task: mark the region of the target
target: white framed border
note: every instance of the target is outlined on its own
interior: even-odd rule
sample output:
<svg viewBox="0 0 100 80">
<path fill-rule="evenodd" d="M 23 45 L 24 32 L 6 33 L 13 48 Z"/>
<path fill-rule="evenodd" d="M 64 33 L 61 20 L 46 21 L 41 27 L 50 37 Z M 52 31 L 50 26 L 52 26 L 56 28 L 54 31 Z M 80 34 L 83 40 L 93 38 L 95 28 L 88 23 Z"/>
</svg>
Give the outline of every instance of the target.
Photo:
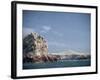
<svg viewBox="0 0 100 80">
<path fill-rule="evenodd" d="M 16 72 L 15 76 L 17 77 L 21 77 L 34 76 L 32 77 L 37 76 L 53 75 L 67 74 L 65 75 L 70 74 L 75 74 L 88 73 L 97 72 L 97 67 L 96 69 L 97 65 L 96 63 L 97 59 L 96 58 L 97 54 L 96 51 L 97 53 L 96 48 L 96 26 L 97 28 L 96 21 L 96 7 L 88 6 L 82 6 L 72 5 L 54 4 L 54 5 L 46 3 L 37 3 L 25 2 L 27 3 L 23 2 L 13 2 L 13 3 L 16 7 L 16 32 L 17 30 L 16 35 L 17 42 L 16 46 L 17 44 L 16 51 L 16 58 L 18 58 L 14 61 L 16 61 L 16 67 L 15 74 Z M 36 69 L 24 70 L 23 71 L 22 66 L 23 68 L 22 63 L 23 65 L 22 60 L 22 11 L 24 10 L 28 10 L 47 11 L 66 12 L 81 13 L 87 13 L 91 14 L 91 44 L 92 42 L 91 47 L 91 66 L 85 67 L 72 67 L 68 68 L 70 67 L 64 68 L 58 68 L 42 69 Z M 14 4 L 17 3 L 16 5 Z"/>
</svg>

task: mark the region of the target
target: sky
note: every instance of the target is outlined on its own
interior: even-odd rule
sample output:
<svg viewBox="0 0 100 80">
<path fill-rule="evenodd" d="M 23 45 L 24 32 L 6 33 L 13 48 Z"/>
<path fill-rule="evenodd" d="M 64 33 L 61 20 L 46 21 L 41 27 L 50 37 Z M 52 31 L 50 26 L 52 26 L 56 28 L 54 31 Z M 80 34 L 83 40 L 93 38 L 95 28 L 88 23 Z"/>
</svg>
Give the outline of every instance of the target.
<svg viewBox="0 0 100 80">
<path fill-rule="evenodd" d="M 44 37 L 47 42 L 48 46 L 48 49 L 50 53 L 60 52 L 68 50 L 78 51 L 83 52 L 90 53 L 90 29 L 91 31 L 90 26 L 91 26 L 90 23 L 91 18 L 90 14 L 84 13 L 79 13 L 63 12 L 57 12 L 41 11 L 35 11 L 27 10 L 23 10 L 23 37 L 24 37 L 28 34 L 32 32 L 36 32 L 42 36 Z"/>
</svg>

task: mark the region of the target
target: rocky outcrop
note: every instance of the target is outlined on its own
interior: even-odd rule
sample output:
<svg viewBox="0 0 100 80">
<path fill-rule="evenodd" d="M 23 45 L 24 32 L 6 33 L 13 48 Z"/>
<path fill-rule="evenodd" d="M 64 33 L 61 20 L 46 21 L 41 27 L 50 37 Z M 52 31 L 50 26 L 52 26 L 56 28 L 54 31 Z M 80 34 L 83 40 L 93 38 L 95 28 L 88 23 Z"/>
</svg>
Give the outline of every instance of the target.
<svg viewBox="0 0 100 80">
<path fill-rule="evenodd" d="M 48 51 L 47 44 L 43 37 L 38 34 L 34 32 L 30 34 L 23 39 L 23 50 L 24 54 L 37 55 L 38 56 L 47 55 Z"/>
<path fill-rule="evenodd" d="M 56 55 L 49 55 L 49 54 L 45 56 L 44 55 L 40 56 L 35 55 L 31 57 L 27 56 L 23 58 L 23 59 L 24 64 L 26 62 L 32 62 L 36 63 L 47 62 L 51 62 L 55 61 L 60 60 L 60 56 Z"/>
<path fill-rule="evenodd" d="M 51 62 L 59 60 L 76 60 L 89 59 L 92 57 L 89 55 L 84 54 L 76 52 L 70 51 L 61 52 L 59 55 L 59 53 L 55 54 L 57 53 L 49 54 L 48 53 L 48 46 L 46 41 L 43 37 L 38 34 L 34 32 L 26 36 L 23 40 L 23 61 L 24 63 L 29 62 L 36 63 L 49 62 L 47 61 Z"/>
<path fill-rule="evenodd" d="M 43 62 L 52 61 L 56 61 L 58 58 L 58 56 L 56 56 L 48 54 L 48 48 L 46 40 L 41 36 L 38 34 L 34 32 L 30 34 L 23 39 L 23 62 Z"/>
</svg>

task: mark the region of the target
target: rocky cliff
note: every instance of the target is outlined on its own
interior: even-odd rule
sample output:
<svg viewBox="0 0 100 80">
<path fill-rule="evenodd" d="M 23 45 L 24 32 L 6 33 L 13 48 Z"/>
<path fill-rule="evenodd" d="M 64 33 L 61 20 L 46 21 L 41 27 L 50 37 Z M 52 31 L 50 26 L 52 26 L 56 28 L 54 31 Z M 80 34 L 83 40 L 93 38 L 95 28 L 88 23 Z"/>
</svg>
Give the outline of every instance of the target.
<svg viewBox="0 0 100 80">
<path fill-rule="evenodd" d="M 34 32 L 26 36 L 23 40 L 23 62 L 43 62 L 50 61 L 54 61 L 58 59 L 59 58 L 53 55 L 48 54 L 48 46 L 46 40 L 41 36 L 37 33 Z"/>
<path fill-rule="evenodd" d="M 23 50 L 24 54 L 28 54 L 40 56 L 45 55 L 47 55 L 48 51 L 47 44 L 43 37 L 38 34 L 34 32 L 30 34 L 23 39 Z"/>
</svg>

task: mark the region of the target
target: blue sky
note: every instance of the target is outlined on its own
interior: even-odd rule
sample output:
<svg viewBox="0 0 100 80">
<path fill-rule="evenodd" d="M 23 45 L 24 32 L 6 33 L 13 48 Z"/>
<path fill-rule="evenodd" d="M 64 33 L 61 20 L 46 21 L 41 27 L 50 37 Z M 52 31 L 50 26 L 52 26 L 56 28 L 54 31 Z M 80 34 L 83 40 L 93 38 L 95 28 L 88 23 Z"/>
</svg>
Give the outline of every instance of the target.
<svg viewBox="0 0 100 80">
<path fill-rule="evenodd" d="M 24 10 L 23 13 L 23 37 L 32 32 L 36 32 L 38 33 L 44 37 L 48 44 L 49 53 L 50 52 L 59 52 L 67 50 L 73 50 L 83 52 L 90 52 L 90 17 L 91 19 L 90 14 L 82 13 L 78 13 L 62 12 L 55 12 L 39 11 L 32 11 Z"/>
</svg>

